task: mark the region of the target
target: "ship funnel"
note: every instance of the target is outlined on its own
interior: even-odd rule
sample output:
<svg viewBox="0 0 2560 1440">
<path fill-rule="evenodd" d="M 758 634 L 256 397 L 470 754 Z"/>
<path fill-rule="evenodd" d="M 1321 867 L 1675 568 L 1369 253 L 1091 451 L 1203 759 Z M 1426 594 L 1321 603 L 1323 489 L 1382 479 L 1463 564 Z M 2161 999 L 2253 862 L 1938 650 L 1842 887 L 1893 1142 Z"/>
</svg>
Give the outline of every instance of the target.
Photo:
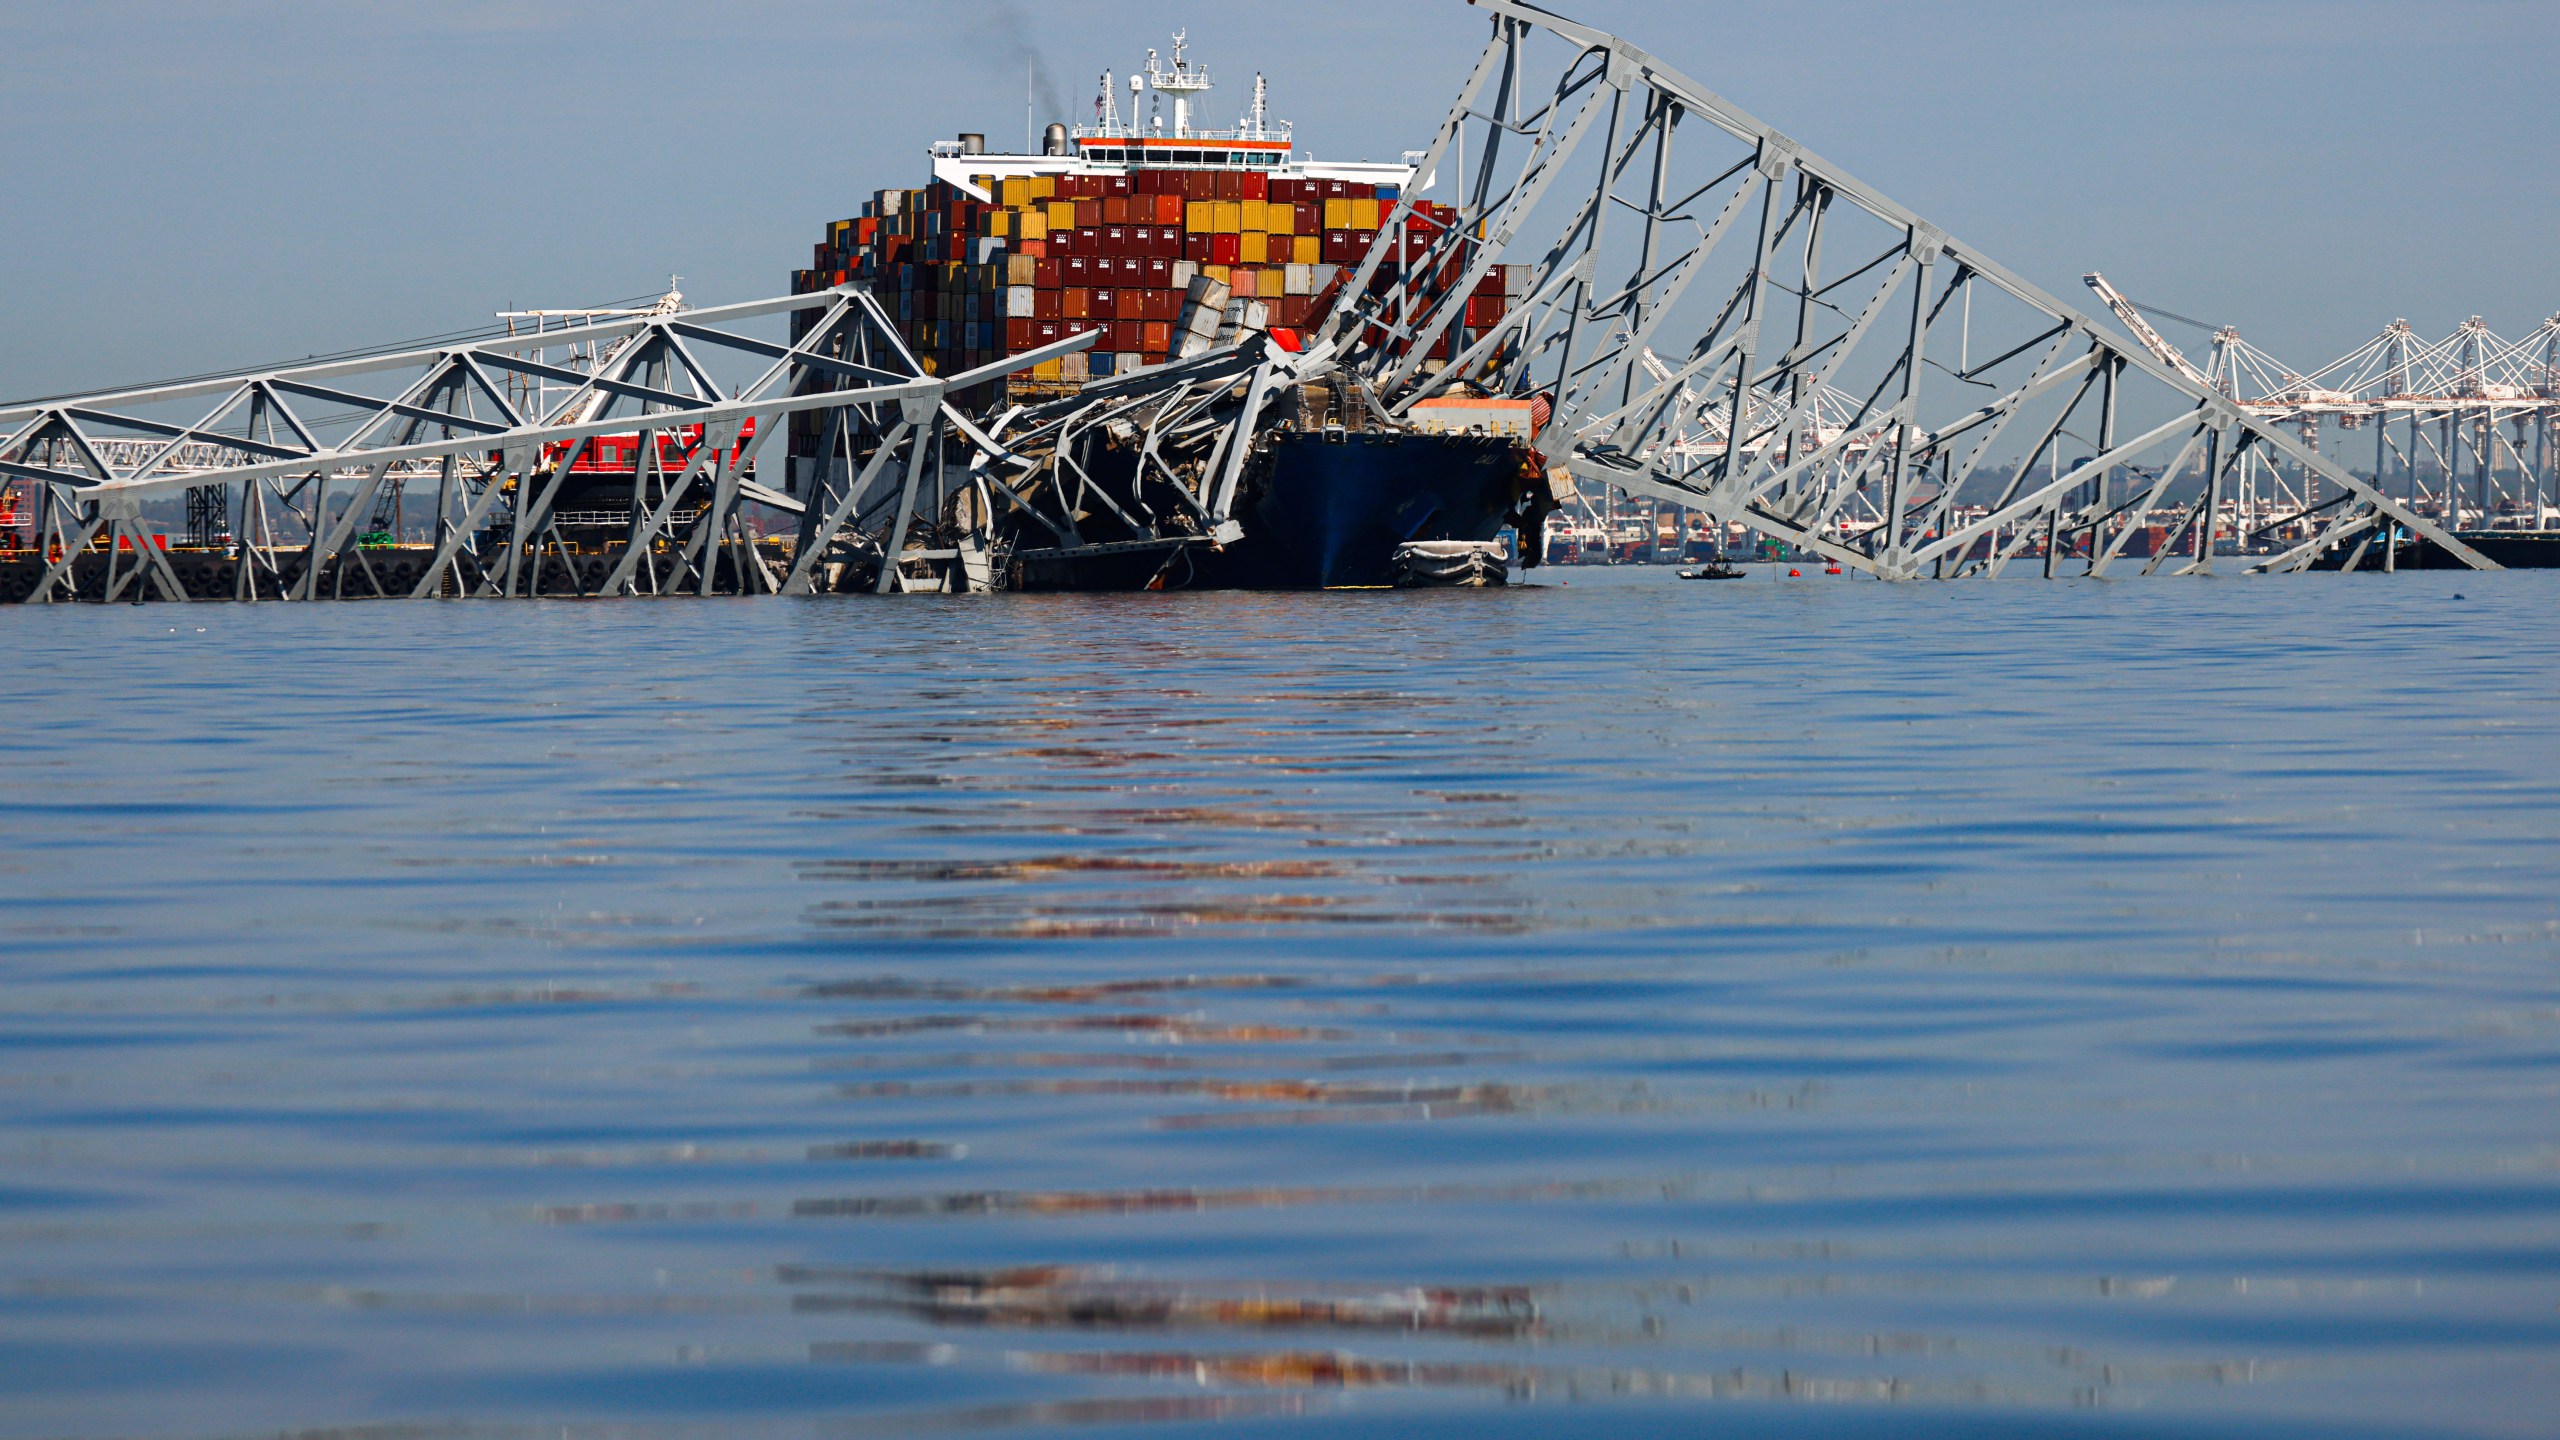
<svg viewBox="0 0 2560 1440">
<path fill-rule="evenodd" d="M 986 153 L 985 137 L 982 133 L 970 132 L 962 132 L 957 138 L 963 155 L 981 155 Z"/>
<path fill-rule="evenodd" d="M 1063 123 L 1051 123 L 1045 129 L 1042 153 L 1046 156 L 1063 156 L 1069 153 L 1069 130 Z"/>
</svg>

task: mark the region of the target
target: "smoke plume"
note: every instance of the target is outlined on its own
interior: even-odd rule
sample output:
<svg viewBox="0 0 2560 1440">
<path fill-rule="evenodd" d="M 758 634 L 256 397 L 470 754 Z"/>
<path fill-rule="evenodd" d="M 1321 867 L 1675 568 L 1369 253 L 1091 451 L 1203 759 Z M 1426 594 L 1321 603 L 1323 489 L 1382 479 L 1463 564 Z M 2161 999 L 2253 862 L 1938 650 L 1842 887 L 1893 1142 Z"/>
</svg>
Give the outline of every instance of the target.
<svg viewBox="0 0 2560 1440">
<path fill-rule="evenodd" d="M 1019 73 L 1027 63 L 1040 112 L 1039 124 L 1075 121 L 1047 59 L 1031 41 L 1032 30 L 1025 16 L 1011 0 L 966 0 L 960 8 L 971 16 L 968 28 L 969 40 L 976 53 L 1006 59 L 1012 72 Z"/>
</svg>

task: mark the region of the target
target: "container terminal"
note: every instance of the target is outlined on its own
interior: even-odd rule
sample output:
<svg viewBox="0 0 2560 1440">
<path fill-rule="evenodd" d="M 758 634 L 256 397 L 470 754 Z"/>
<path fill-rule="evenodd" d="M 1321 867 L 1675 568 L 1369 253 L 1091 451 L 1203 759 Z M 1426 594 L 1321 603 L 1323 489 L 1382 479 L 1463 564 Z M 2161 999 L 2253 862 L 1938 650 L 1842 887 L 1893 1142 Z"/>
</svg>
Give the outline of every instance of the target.
<svg viewBox="0 0 2560 1440">
<path fill-rule="evenodd" d="M 1055 122 L 1014 155 L 970 133 L 930 147 L 917 179 L 822 225 L 784 295 L 744 303 L 507 313 L 502 328 L 464 340 L 0 406 L 0 602 L 149 601 L 1489 585 L 1529 565 L 1798 556 L 1875 579 L 2552 564 L 2551 451 L 2560 398 L 2560 316 L 2515 343 L 2474 322 L 2439 346 L 2400 323 L 2338 365 L 2298 373 L 2216 327 L 2205 364 L 2192 364 L 2151 322 L 2193 323 L 2089 281 L 2115 326 L 2069 306 L 1634 44 L 1517 0 L 1466 0 L 1491 33 L 1430 143 L 1389 161 L 1305 155 L 1256 74 L 1233 127 L 1202 124 L 1215 83 L 1182 34 L 1127 75 L 1103 74 L 1086 124 Z M 2370 469 L 2341 459 L 2358 431 L 2370 436 Z"/>
</svg>

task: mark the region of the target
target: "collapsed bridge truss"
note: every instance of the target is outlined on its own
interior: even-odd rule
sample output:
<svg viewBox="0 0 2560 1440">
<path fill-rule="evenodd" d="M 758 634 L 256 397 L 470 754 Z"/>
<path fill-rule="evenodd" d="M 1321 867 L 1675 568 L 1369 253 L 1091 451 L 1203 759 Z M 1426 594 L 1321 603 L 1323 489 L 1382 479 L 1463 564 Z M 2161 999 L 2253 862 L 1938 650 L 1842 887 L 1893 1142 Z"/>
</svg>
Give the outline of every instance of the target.
<svg viewBox="0 0 2560 1440">
<path fill-rule="evenodd" d="M 2259 569 L 2295 569 L 2400 528 L 2479 568 L 2491 564 L 2436 524 L 2230 399 L 2192 381 L 1641 49 L 1518 0 L 1469 0 L 1493 16 L 1493 33 L 1422 164 L 1454 178 L 1459 212 L 1387 286 L 1375 283 L 1392 247 L 1375 246 L 1324 332 L 1398 413 L 1457 384 L 1554 401 L 1548 448 L 1576 476 L 1744 524 L 1878 577 L 1997 574 L 2019 555 L 2034 555 L 2047 573 L 2105 573 L 2145 521 L 2192 474 L 2173 533 L 2145 537 L 2146 569 L 2210 570 L 2220 503 L 2234 468 L 2250 455 L 2280 459 L 2327 480 L 2332 497 L 2234 537 Z M 1483 331 L 1465 329 L 1466 298 L 1504 256 L 1533 266 L 1526 302 Z M 1387 233 L 1409 233 L 1413 201 L 1406 197 Z M 1446 336 L 1457 358 L 1444 368 L 1425 361 Z"/>
<path fill-rule="evenodd" d="M 1492 35 L 1408 188 L 1319 331 L 1302 340 L 1233 332 L 1209 353 L 1030 404 L 960 405 L 992 382 L 1093 342 L 1089 334 L 946 378 L 928 374 L 861 286 L 727 307 L 659 310 L 580 326 L 0 407 L 0 495 L 21 498 L 33 557 L 0 568 L 0 601 L 683 594 L 990 588 L 1008 564 L 1185 552 L 1238 540 L 1237 486 L 1250 449 L 1314 385 L 1391 427 L 1425 399 L 1458 392 L 1546 399 L 1551 418 L 1539 443 L 1570 475 L 1749 526 L 1883 579 L 1997 574 L 2024 557 L 2049 574 L 2106 572 L 2121 561 L 2206 572 L 2226 538 L 2260 570 L 2294 569 L 2413 534 L 2467 565 L 2495 568 L 2433 519 L 2316 453 L 2268 417 L 2162 363 L 1638 48 L 1517 0 L 1469 0 L 1492 16 Z M 2324 499 L 2218 534 L 2231 477 L 2250 462 L 2287 464 L 2327 482 Z M 591 456 L 635 438 L 632 474 L 610 512 L 562 510 Z M 1485 329 L 1468 327 L 1468 301 L 1505 258 L 1531 267 L 1526 298 Z M 193 546 L 173 552 L 142 506 L 184 491 Z M 796 423 L 817 444 L 780 484 L 756 457 Z M 1456 192 L 1456 223 L 1424 228 L 1414 203 L 1444 176 Z M 430 518 L 418 544 L 396 533 L 410 494 Z M 758 324 L 813 310 L 787 343 Z M 582 367 L 546 359 L 554 345 L 583 352 Z"/>
</svg>

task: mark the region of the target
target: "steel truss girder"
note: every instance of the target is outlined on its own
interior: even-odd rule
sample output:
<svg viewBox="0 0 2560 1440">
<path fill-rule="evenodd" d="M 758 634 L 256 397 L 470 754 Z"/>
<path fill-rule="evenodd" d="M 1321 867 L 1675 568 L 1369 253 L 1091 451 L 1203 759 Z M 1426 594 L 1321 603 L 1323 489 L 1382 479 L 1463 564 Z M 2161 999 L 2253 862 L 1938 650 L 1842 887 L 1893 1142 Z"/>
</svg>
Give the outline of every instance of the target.
<svg viewBox="0 0 2560 1440">
<path fill-rule="evenodd" d="M 1093 344 L 1088 334 L 950 377 L 926 374 L 868 291 L 849 286 L 807 295 L 632 318 L 434 348 L 388 351 L 312 364 L 0 407 L 0 480 L 35 495 L 45 520 L 46 569 L 28 599 L 51 600 L 88 547 L 106 539 L 108 599 L 146 578 L 166 600 L 187 598 L 140 506 L 165 493 L 239 487 L 245 502 L 236 550 L 239 598 L 260 598 L 259 571 L 275 584 L 274 598 L 321 599 L 324 578 L 344 597 L 352 570 L 375 596 L 394 594 L 354 542 L 385 483 L 433 469 L 467 497 L 440 496 L 439 535 L 423 576 L 396 593 L 413 598 L 448 593 L 508 596 L 540 593 L 547 546 L 567 558 L 549 507 L 569 469 L 597 437 L 701 429 L 684 472 L 664 475 L 653 503 L 635 506 L 631 539 L 616 567 L 592 590 L 570 569 L 578 593 L 635 593 L 643 562 L 653 591 L 677 585 L 707 595 L 722 555 L 745 587 L 774 591 L 784 584 L 757 549 L 741 512 L 748 503 L 797 516 L 806 507 L 746 477 L 753 456 L 796 413 L 866 417 L 916 404 L 942 408 L 951 394 Z M 517 413 L 497 375 L 531 375 L 570 385 L 568 395 L 538 416 Z M 785 345 L 734 328 L 769 316 L 822 311 L 800 341 Z M 527 352 L 583 344 L 608 357 L 591 374 L 542 363 Z M 724 395 L 696 347 L 762 368 Z M 700 478 L 711 485 L 713 503 L 678 529 L 672 503 Z M 256 530 L 286 511 L 307 537 L 297 546 Z M 491 523 L 507 527 L 503 555 L 474 555 L 479 535 Z M 190 423 L 147 412 L 206 405 Z M 653 552 L 664 542 L 672 570 L 661 586 Z M 302 561 L 289 586 L 283 557 L 299 552 Z"/>
<path fill-rule="evenodd" d="M 2193 571 L 2211 568 L 2228 468 L 2243 453 L 2292 464 L 2335 489 L 2339 502 L 2292 518 L 2258 569 L 2297 568 L 2387 525 L 2426 539 L 2474 568 L 2497 568 L 2450 532 L 2260 417 L 2177 371 L 1638 47 L 1519 0 L 1469 0 L 1492 17 L 1492 35 L 1416 173 L 1457 173 L 1458 219 L 1418 242 L 1405 235 L 1418 196 L 1400 199 L 1323 333 L 1397 414 L 1461 381 L 1498 394 L 1549 395 L 1571 473 L 1747 525 L 1881 578 L 1989 573 L 2039 543 L 2050 575 L 2060 546 L 2084 547 L 2100 574 L 2150 514 L 2109 498 L 2126 477 L 2156 502 L 2182 481 L 2202 488 L 2166 543 L 2194 538 Z M 1472 335 L 1462 326 L 1468 300 L 1507 254 L 1528 258 L 1529 284 L 1501 322 Z M 1990 359 L 1975 361 L 1976 304 L 1996 305 L 2005 332 Z M 1530 243 L 1533 217 L 1551 194 L 1573 197 L 1543 250 Z M 1966 483 L 2010 471 L 1996 502 L 1969 504 Z M 1424 358 L 1452 333 L 1454 358 L 1434 374 Z M 1562 42 L 1562 64 L 1537 65 L 1539 37 Z M 2129 439 L 2114 433 L 2129 405 L 2141 413 Z M 1593 137 L 1582 189 L 1566 182 Z M 1612 236 L 1612 218 L 1632 215 L 1633 236 Z M 1729 286 L 1697 289 L 1719 265 Z M 2091 452 L 2066 464 L 2066 443 Z"/>
</svg>

